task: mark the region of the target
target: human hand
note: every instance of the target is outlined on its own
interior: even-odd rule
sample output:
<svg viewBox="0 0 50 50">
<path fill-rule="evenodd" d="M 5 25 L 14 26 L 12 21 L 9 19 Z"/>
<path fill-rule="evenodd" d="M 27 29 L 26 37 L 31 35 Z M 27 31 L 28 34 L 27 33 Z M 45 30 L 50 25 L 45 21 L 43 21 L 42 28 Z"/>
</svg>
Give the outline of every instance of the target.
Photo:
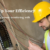
<svg viewBox="0 0 50 50">
<path fill-rule="evenodd" d="M 28 49 L 31 50 L 43 50 L 41 47 L 33 43 L 29 40 L 29 45 Z"/>
</svg>

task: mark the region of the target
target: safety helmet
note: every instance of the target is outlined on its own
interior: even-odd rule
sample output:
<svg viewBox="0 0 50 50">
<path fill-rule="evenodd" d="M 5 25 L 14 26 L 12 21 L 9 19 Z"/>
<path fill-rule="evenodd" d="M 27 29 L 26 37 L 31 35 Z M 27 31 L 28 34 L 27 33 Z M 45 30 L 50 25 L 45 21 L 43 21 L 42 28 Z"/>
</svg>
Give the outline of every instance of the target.
<svg viewBox="0 0 50 50">
<path fill-rule="evenodd" d="M 36 7 L 33 8 L 33 13 L 35 19 L 31 22 L 35 22 L 34 23 L 39 21 L 45 17 L 50 14 L 50 3 L 46 2 L 47 1 L 43 1 L 41 2 L 34 6 Z"/>
</svg>

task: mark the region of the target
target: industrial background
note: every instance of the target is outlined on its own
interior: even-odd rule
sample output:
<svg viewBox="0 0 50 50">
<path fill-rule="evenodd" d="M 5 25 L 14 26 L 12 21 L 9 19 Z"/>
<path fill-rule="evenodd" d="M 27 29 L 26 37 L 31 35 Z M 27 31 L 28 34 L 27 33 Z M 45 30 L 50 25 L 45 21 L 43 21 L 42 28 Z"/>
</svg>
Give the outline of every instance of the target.
<svg viewBox="0 0 50 50">
<path fill-rule="evenodd" d="M 32 23 L 32 22 L 34 18 L 33 13 L 7 13 L 5 12 L 1 13 L 1 11 L 0 12 L 0 18 L 1 16 L 0 21 L 1 21 L 0 24 L 0 50 L 28 50 L 28 45 L 29 47 L 28 40 L 30 40 L 34 43 L 40 45 L 38 46 L 42 46 L 43 43 L 44 33 L 43 29 L 38 26 L 38 23 Z M 7 9 L 8 10 L 23 9 L 29 10 L 33 10 L 33 7 L 38 3 L 42 1 L 46 1 L 50 2 L 50 0 L 0 0 L 0 11 L 1 10 L 3 10 Z M 30 16 L 30 19 L 12 19 L 11 17 L 15 17 L 16 16 L 21 17 L 19 16 L 24 17 Z M 8 18 L 9 19 L 5 18 L 2 19 L 2 17 L 10 17 Z"/>
</svg>

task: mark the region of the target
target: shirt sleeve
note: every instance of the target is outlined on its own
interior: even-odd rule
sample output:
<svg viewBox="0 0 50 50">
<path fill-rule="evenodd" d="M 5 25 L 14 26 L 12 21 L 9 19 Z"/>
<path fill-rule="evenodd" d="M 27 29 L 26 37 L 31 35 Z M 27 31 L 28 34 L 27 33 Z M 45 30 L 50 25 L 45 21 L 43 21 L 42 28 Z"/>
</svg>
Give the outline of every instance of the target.
<svg viewBox="0 0 50 50">
<path fill-rule="evenodd" d="M 45 43 L 45 39 L 44 38 L 43 43 Z"/>
</svg>

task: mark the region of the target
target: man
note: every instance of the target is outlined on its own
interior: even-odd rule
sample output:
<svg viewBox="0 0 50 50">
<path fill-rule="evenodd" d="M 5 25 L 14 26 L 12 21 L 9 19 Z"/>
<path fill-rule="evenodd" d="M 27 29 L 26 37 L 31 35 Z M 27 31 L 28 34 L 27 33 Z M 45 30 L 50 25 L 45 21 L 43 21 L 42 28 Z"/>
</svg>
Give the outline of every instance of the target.
<svg viewBox="0 0 50 50">
<path fill-rule="evenodd" d="M 47 1 L 43 1 L 39 3 L 33 8 L 33 14 L 35 19 L 31 22 L 35 22 L 33 23 L 38 22 L 39 26 L 40 27 L 41 27 L 45 30 L 46 30 L 44 37 L 43 48 L 43 49 L 39 46 L 33 43 L 29 40 L 29 45 L 28 49 L 31 50 L 50 50 L 50 3 L 46 2 Z"/>
</svg>

